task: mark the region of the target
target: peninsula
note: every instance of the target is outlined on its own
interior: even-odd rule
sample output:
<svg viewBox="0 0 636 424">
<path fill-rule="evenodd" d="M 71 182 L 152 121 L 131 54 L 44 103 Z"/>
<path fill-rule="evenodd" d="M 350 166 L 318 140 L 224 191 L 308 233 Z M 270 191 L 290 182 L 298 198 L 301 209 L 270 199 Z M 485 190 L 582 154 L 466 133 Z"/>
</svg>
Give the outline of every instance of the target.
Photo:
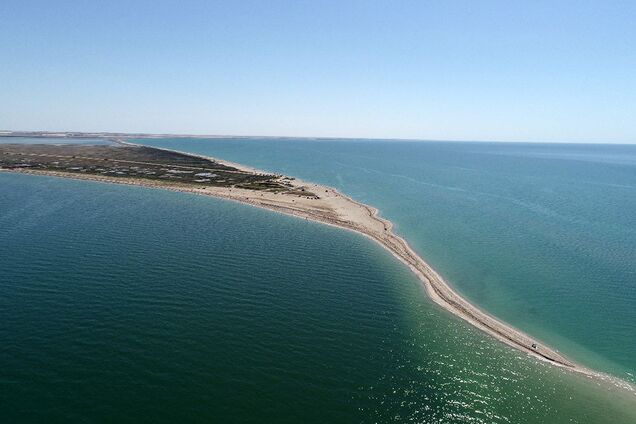
<svg viewBox="0 0 636 424">
<path fill-rule="evenodd" d="M 223 198 L 347 229 L 363 234 L 380 244 L 411 269 L 423 283 L 429 296 L 440 306 L 501 341 L 521 351 L 556 365 L 589 375 L 603 376 L 577 364 L 540 342 L 485 313 L 460 295 L 400 237 L 393 232 L 391 222 L 379 217 L 375 208 L 359 203 L 329 187 L 301 181 L 292 177 L 268 173 L 218 159 L 130 143 L 120 136 L 101 135 L 112 143 L 102 145 L 62 144 L 12 144 L 6 139 L 0 146 L 0 171 L 52 176 L 112 183 L 144 186 Z"/>
</svg>

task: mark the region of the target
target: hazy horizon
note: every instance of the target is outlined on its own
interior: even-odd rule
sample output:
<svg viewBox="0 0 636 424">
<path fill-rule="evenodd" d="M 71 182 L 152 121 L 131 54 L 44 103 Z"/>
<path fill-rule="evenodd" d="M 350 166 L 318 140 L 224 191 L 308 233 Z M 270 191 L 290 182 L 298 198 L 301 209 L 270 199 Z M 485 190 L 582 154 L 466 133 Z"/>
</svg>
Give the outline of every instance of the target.
<svg viewBox="0 0 636 424">
<path fill-rule="evenodd" d="M 104 130 L 90 131 L 60 130 L 22 130 L 0 129 L 0 137 L 5 133 L 27 133 L 31 132 L 51 134 L 72 133 L 99 134 L 118 134 L 138 136 L 155 136 L 193 138 L 244 138 L 287 139 L 332 140 L 330 141 L 344 140 L 414 142 L 449 143 L 506 143 L 529 144 L 572 144 L 595 145 L 635 145 L 636 141 L 628 142 L 623 142 L 581 141 L 554 141 L 532 140 L 488 140 L 436 139 L 401 138 L 383 137 L 358 137 L 318 136 L 304 135 L 300 136 L 292 135 L 273 135 L 251 134 L 202 134 L 180 133 L 129 132 Z"/>
</svg>

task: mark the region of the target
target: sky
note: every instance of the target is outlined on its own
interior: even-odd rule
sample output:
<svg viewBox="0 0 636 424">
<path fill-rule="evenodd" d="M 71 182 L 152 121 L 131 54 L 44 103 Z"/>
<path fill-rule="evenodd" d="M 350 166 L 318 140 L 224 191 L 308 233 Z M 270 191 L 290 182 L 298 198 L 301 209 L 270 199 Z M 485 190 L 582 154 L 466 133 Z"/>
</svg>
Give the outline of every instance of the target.
<svg viewBox="0 0 636 424">
<path fill-rule="evenodd" d="M 0 5 L 0 129 L 17 130 L 146 132 L 151 133 L 469 140 L 636 143 L 636 1 L 453 1 L 345 1 L 193 1 L 131 0 L 59 1 L 1 0 Z"/>
</svg>

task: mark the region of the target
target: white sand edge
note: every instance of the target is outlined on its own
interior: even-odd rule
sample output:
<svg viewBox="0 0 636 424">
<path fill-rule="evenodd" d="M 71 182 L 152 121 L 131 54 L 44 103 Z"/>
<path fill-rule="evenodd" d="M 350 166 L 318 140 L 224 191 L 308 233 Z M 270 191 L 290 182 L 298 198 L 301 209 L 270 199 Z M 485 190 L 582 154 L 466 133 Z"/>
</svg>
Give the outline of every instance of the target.
<svg viewBox="0 0 636 424">
<path fill-rule="evenodd" d="M 377 242 L 410 268 L 423 284 L 430 298 L 441 307 L 509 346 L 548 363 L 591 377 L 607 381 L 636 393 L 630 384 L 616 377 L 592 370 L 575 363 L 548 346 L 484 312 L 461 296 L 425 261 L 409 246 L 407 242 L 392 231 L 392 223 L 378 216 L 378 209 L 358 202 L 332 188 L 295 179 L 291 181 L 295 188 L 303 188 L 321 197 L 316 199 L 310 197 L 287 194 L 279 194 L 236 188 L 205 186 L 201 188 L 134 178 L 122 178 L 54 171 L 42 171 L 30 169 L 1 169 L 0 170 L 25 174 L 42 175 L 125 185 L 134 185 L 217 197 L 271 210 L 293 216 L 307 219 L 357 232 Z M 117 142 L 128 145 L 148 147 L 216 161 L 221 164 L 234 167 L 242 171 L 263 174 L 272 174 L 235 163 L 207 156 L 131 143 L 118 139 Z"/>
</svg>

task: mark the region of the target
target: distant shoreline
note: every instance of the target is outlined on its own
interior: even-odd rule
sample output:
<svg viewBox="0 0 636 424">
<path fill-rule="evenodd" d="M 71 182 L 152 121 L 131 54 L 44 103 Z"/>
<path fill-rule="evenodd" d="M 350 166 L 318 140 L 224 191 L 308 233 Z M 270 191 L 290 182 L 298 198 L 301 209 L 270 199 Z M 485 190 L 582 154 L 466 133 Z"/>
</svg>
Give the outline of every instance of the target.
<svg viewBox="0 0 636 424">
<path fill-rule="evenodd" d="M 575 141 L 531 140 L 497 140 L 443 139 L 413 138 L 371 137 L 337 136 L 260 135 L 256 134 L 246 135 L 218 134 L 191 134 L 127 133 L 101 132 L 33 131 L 20 131 L 0 130 L 0 137 L 62 138 L 80 139 L 93 138 L 110 138 L 114 137 L 137 138 L 151 138 L 155 139 L 164 138 L 216 139 L 279 139 L 292 140 L 296 139 L 307 140 L 323 140 L 327 141 L 348 140 L 387 141 L 416 143 L 420 142 L 427 143 L 498 143 L 542 145 L 548 144 L 559 145 L 592 145 L 615 146 L 636 146 L 636 140 L 627 142 Z"/>
<path fill-rule="evenodd" d="M 233 187 L 195 187 L 181 185 L 177 183 L 153 181 L 140 178 L 126 178 L 55 171 L 46 171 L 30 169 L 0 169 L 0 171 L 59 177 L 100 182 L 149 187 L 216 197 L 234 201 L 338 227 L 357 232 L 377 242 L 408 266 L 424 285 L 430 298 L 443 308 L 504 343 L 523 352 L 552 364 L 589 376 L 611 381 L 633 391 L 632 386 L 618 378 L 594 371 L 573 362 L 553 349 L 507 324 L 489 315 L 462 297 L 422 258 L 409 246 L 407 242 L 392 231 L 393 226 L 391 222 L 378 216 L 378 210 L 370 206 L 357 202 L 334 189 L 329 187 L 293 179 L 292 184 L 299 189 L 307 188 L 321 197 L 317 199 L 267 192 L 261 192 Z M 246 172 L 257 173 L 263 172 L 243 165 L 206 156 L 150 146 L 144 147 L 208 159 Z M 125 141 L 122 137 L 107 137 L 112 141 L 125 145 L 142 146 Z"/>
</svg>

